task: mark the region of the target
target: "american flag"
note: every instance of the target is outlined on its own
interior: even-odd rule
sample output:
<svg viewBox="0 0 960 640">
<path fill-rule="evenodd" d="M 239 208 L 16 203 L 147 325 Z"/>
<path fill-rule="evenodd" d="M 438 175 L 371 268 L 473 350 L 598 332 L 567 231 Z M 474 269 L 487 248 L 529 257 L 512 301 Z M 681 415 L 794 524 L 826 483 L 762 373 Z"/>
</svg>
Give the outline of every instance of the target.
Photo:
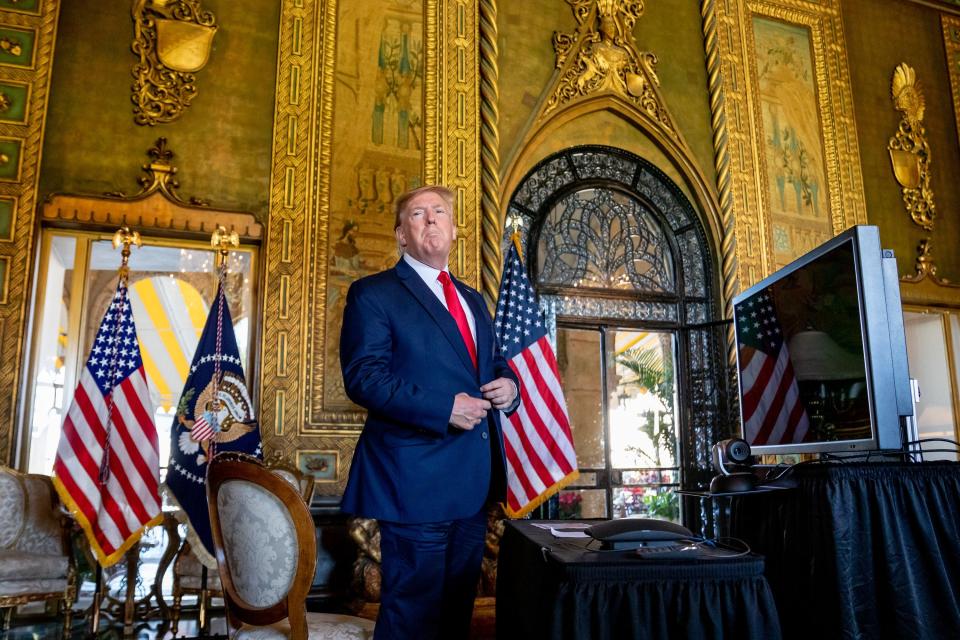
<svg viewBox="0 0 960 640">
<path fill-rule="evenodd" d="M 152 419 L 153 412 L 126 286 L 122 279 L 101 323 L 64 422 L 54 467 L 54 483 L 62 500 L 70 509 L 85 532 L 101 566 L 111 566 L 138 540 L 145 528 L 159 523 L 162 518 L 158 492 L 159 476 L 158 435 Z"/>
<path fill-rule="evenodd" d="M 516 246 L 512 243 L 505 259 L 495 320 L 497 335 L 502 352 L 520 381 L 521 404 L 511 416 L 502 415 L 508 480 L 506 512 L 510 517 L 522 517 L 578 477 L 576 455 L 556 360 L 535 297 L 534 291 L 526 275 Z"/>
<path fill-rule="evenodd" d="M 192 438 L 198 442 L 208 441 L 216 435 L 216 431 L 211 423 L 211 420 L 208 420 L 206 415 L 202 414 L 197 416 L 191 434 Z"/>
<path fill-rule="evenodd" d="M 740 378 L 742 394 L 741 412 L 747 441 L 753 445 L 792 443 L 803 442 L 809 430 L 809 419 L 804 406 L 800 400 L 797 382 L 786 344 L 768 291 L 764 291 L 738 305 L 736 311 Z"/>
</svg>

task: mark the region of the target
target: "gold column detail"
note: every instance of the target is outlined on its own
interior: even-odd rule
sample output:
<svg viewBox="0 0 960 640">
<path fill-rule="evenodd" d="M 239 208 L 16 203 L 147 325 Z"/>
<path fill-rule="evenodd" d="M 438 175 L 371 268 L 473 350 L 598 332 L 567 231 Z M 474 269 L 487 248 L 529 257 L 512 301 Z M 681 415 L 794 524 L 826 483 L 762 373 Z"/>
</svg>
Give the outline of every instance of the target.
<svg viewBox="0 0 960 640">
<path fill-rule="evenodd" d="M 950 82 L 954 114 L 958 136 L 960 136 L 960 17 L 943 13 L 941 17 L 945 51 L 947 59 L 947 66 Z"/>
<path fill-rule="evenodd" d="M 52 64 L 56 38 L 60 4 L 59 0 L 35 2 L 35 9 L 29 13 L 10 10 L 9 2 L 0 11 L 0 25 L 34 33 L 32 64 L 23 66 L 8 64 L 0 65 L 0 80 L 29 86 L 25 106 L 24 121 L 17 123 L 3 123 L 2 134 L 7 141 L 19 146 L 16 172 L 7 174 L 0 191 L 12 208 L 11 228 L 8 236 L 0 239 L 0 308 L 0 390 L 0 461 L 18 461 L 15 440 L 18 431 L 16 427 L 17 407 L 25 396 L 20 393 L 23 364 L 26 360 L 24 345 L 29 323 L 26 317 L 31 289 L 30 270 L 36 256 L 34 243 L 36 226 L 38 180 Z M 22 414 L 30 415 L 26 409 Z"/>
<path fill-rule="evenodd" d="M 577 28 L 573 33 L 555 32 L 553 40 L 560 80 L 547 102 L 540 118 L 545 118 L 560 106 L 597 93 L 613 93 L 635 105 L 653 121 L 672 135 L 676 137 L 676 128 L 658 91 L 659 80 L 654 69 L 658 59 L 653 53 L 640 51 L 632 37 L 633 27 L 644 10 L 644 0 L 568 0 L 578 24 Z"/>
<path fill-rule="evenodd" d="M 733 298 L 739 290 L 736 233 L 728 144 L 727 113 L 724 97 L 716 12 L 714 0 L 705 0 L 701 6 L 701 12 L 707 57 L 708 82 L 717 175 L 717 183 L 722 227 L 721 244 L 721 277 L 723 313 L 725 318 L 733 318 Z M 726 346 L 727 362 L 731 367 L 736 366 L 736 352 L 734 328 L 732 324 L 728 328 Z"/>
<path fill-rule="evenodd" d="M 481 256 L 481 290 L 489 304 L 494 305 L 498 295 L 502 258 L 500 248 L 501 231 L 500 218 L 500 169 L 498 121 L 499 117 L 497 23 L 497 8 L 495 0 L 479 0 L 480 58 L 480 130 L 481 154 L 481 237 L 482 241 Z"/>
<path fill-rule="evenodd" d="M 216 19 L 212 12 L 203 10 L 197 0 L 135 0 L 132 9 L 134 28 L 134 38 L 131 49 L 138 59 L 132 71 L 135 80 L 131 99 L 134 105 L 134 122 L 139 125 L 152 125 L 171 122 L 179 118 L 197 94 L 195 73 L 204 67 L 209 57 L 213 38 L 217 30 Z"/>
<path fill-rule="evenodd" d="M 888 149 L 895 178 L 900 185 L 905 206 L 914 223 L 928 231 L 933 229 L 936 213 L 930 181 L 930 150 L 922 123 L 925 109 L 925 99 L 920 89 L 914 69 L 902 62 L 894 71 L 891 88 L 891 93 L 895 108 L 902 114 L 897 133 L 889 140 Z"/>
</svg>

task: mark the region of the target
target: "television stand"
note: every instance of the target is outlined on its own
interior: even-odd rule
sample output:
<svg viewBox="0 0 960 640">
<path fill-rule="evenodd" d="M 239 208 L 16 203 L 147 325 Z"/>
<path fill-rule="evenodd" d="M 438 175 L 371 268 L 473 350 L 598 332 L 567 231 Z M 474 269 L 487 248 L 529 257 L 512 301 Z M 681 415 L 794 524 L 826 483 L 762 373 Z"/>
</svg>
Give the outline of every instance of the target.
<svg viewBox="0 0 960 640">
<path fill-rule="evenodd" d="M 960 592 L 955 588 L 960 575 L 960 462 L 846 462 L 839 464 L 805 464 L 796 466 L 790 474 L 798 483 L 795 491 L 770 491 L 750 495 L 750 499 L 730 501 L 730 535 L 745 541 L 754 551 L 766 557 L 766 574 L 774 593 L 784 638 L 918 638 L 923 639 L 960 638 Z"/>
</svg>

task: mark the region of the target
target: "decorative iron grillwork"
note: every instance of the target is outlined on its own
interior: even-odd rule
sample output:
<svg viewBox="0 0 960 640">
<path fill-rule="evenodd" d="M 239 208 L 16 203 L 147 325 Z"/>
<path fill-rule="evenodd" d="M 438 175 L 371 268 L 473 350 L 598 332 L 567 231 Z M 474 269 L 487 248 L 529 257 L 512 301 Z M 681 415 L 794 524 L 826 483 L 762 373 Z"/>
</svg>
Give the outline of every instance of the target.
<svg viewBox="0 0 960 640">
<path fill-rule="evenodd" d="M 563 196 L 549 211 L 542 223 L 537 254 L 539 259 L 537 280 L 538 284 L 621 290 L 631 290 L 662 293 L 674 291 L 673 255 L 668 241 L 651 213 L 634 197 L 603 187 L 578 190 Z"/>
</svg>

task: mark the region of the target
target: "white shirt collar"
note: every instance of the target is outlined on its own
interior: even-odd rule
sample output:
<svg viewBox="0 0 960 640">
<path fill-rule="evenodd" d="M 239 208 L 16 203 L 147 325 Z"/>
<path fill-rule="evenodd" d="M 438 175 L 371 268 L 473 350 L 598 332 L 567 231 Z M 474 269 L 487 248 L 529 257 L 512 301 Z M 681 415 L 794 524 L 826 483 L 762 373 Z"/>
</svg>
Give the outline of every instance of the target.
<svg viewBox="0 0 960 640">
<path fill-rule="evenodd" d="M 412 257 L 409 253 L 404 253 L 403 258 L 418 274 L 429 286 L 436 283 L 441 271 L 431 266 L 425 264 Z M 446 265 L 442 271 L 449 271 Z"/>
</svg>

